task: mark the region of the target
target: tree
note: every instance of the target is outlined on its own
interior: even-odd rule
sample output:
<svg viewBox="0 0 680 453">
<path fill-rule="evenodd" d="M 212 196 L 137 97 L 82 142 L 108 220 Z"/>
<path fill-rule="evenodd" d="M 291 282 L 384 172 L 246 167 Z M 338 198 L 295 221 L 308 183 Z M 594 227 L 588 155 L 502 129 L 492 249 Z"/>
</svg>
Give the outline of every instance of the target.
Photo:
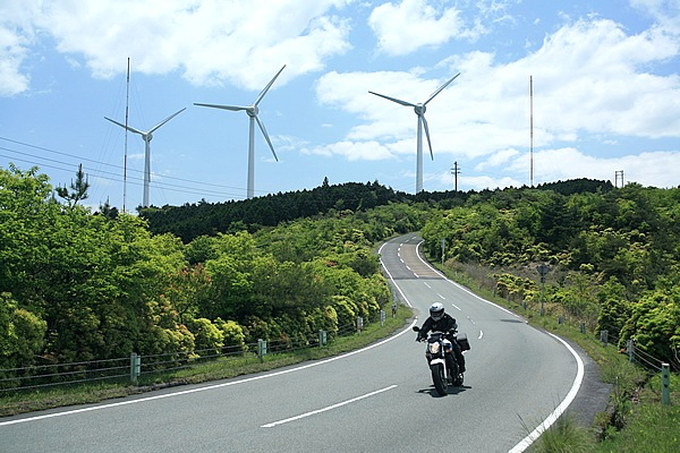
<svg viewBox="0 0 680 453">
<path fill-rule="evenodd" d="M 87 192 L 90 186 L 88 179 L 82 168 L 82 164 L 80 164 L 76 175 L 76 180 L 71 182 L 70 187 L 71 191 L 69 192 L 68 188 L 60 186 L 56 188 L 56 191 L 59 196 L 67 201 L 68 208 L 72 209 L 79 201 L 87 199 L 89 195 Z"/>
</svg>

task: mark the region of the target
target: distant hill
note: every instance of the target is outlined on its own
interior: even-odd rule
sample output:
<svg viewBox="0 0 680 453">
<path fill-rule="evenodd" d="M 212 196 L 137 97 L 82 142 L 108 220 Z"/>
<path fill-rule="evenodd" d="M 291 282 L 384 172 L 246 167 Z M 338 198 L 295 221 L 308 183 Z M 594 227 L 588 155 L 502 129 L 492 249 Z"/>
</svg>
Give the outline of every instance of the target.
<svg viewBox="0 0 680 453">
<path fill-rule="evenodd" d="M 281 193 L 251 199 L 218 203 L 201 202 L 179 206 L 166 205 L 162 207 L 139 208 L 139 215 L 148 222 L 150 231 L 156 234 L 170 232 L 179 237 L 186 243 L 201 235 L 213 236 L 220 232 L 233 232 L 242 230 L 255 231 L 264 226 L 275 226 L 282 222 L 325 214 L 332 210 L 338 211 L 347 210 L 356 211 L 365 210 L 391 203 L 400 203 L 427 202 L 445 208 L 464 203 L 471 195 L 478 194 L 484 198 L 500 191 L 517 189 L 506 189 L 460 192 L 451 191 L 437 192 L 422 192 L 415 195 L 397 191 L 376 182 L 363 184 L 351 182 L 337 185 L 329 185 L 326 179 L 323 184 L 315 189 Z M 585 179 L 561 181 L 539 185 L 536 190 L 551 190 L 564 195 L 582 192 L 608 191 L 614 188 L 610 182 Z"/>
</svg>

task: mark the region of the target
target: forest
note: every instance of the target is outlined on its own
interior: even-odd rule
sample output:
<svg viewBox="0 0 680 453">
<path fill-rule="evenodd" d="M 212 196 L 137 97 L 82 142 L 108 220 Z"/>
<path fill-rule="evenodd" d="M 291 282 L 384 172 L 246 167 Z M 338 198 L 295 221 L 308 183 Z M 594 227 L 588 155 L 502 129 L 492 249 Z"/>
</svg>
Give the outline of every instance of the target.
<svg viewBox="0 0 680 453">
<path fill-rule="evenodd" d="M 633 183 L 622 188 L 605 190 L 603 186 L 593 191 L 515 189 L 498 190 L 490 196 L 472 195 L 464 205 L 445 210 L 433 209 L 422 231 L 424 248 L 432 259 L 442 260 L 441 240 L 446 240 L 444 255 L 447 265 L 467 272 L 484 274 L 479 278 L 491 280 L 495 291 L 504 297 L 536 306 L 543 297 L 548 312 L 587 325 L 591 332 L 607 331 L 623 347 L 629 339 L 634 339 L 639 347 L 652 356 L 673 364 L 675 369 L 680 369 L 680 189 L 645 188 Z M 540 282 L 539 264 L 546 264 L 549 270 L 544 287 Z"/>
<path fill-rule="evenodd" d="M 12 167 L 0 170 L 0 370 L 39 363 L 79 361 L 126 357 L 133 351 L 143 355 L 213 351 L 226 346 L 243 347 L 260 339 L 295 344 L 317 337 L 320 328 L 331 334 L 355 324 L 360 315 L 368 324 L 379 319 L 381 307 L 390 308 L 393 301 L 374 252 L 374 243 L 396 233 L 416 230 L 423 221 L 422 214 L 405 205 L 377 207 L 369 213 L 340 210 L 315 219 L 304 217 L 264 228 L 200 235 L 185 243 L 174 233 L 152 233 L 147 220 L 104 205 L 95 213 L 80 203 L 88 196 L 82 173 L 70 189 L 52 187 L 47 176 L 35 168 L 25 171 Z"/>
<path fill-rule="evenodd" d="M 491 283 L 498 294 L 534 305 L 543 297 L 548 311 L 586 324 L 592 333 L 605 328 L 621 342 L 633 337 L 649 353 L 677 364 L 680 341 L 680 203 L 680 189 L 647 188 L 632 184 L 616 189 L 607 181 L 578 180 L 499 190 L 403 194 L 376 183 L 330 185 L 326 180 L 316 189 L 217 204 L 205 203 L 139 209 L 139 215 L 124 214 L 106 205 L 94 212 L 81 204 L 87 195 L 85 185 L 56 189 L 37 168 L 23 171 L 11 165 L 0 171 L 0 369 L 43 363 L 124 357 L 133 351 L 142 354 L 181 353 L 247 345 L 260 338 L 292 343 L 303 342 L 321 329 L 332 333 L 356 322 L 357 315 L 372 323 L 393 300 L 374 251 L 377 243 L 395 235 L 419 230 L 425 241 L 423 248 L 431 260 L 441 262 L 443 238 L 445 265 L 458 271 L 476 272 Z M 550 270 L 543 288 L 535 268 L 546 263 Z"/>
</svg>

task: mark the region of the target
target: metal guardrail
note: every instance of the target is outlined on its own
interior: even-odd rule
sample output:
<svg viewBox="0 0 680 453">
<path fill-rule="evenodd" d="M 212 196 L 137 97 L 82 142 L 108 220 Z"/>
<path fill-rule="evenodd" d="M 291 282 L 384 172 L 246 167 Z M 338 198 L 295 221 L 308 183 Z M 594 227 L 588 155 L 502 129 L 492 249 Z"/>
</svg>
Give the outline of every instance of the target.
<svg viewBox="0 0 680 453">
<path fill-rule="evenodd" d="M 679 361 L 670 359 L 667 361 L 659 359 L 651 354 L 638 347 L 635 338 L 630 338 L 626 344 L 626 351 L 630 363 L 634 363 L 642 367 L 652 374 L 661 373 L 661 403 L 664 405 L 670 405 L 670 378 L 671 366 L 676 370 L 680 370 L 680 365 Z M 605 347 L 611 339 L 615 344 L 619 344 L 619 339 L 610 335 L 607 330 L 600 331 L 600 340 Z"/>
<path fill-rule="evenodd" d="M 146 355 L 143 356 L 133 352 L 127 357 L 99 360 L 44 364 L 5 369 L 0 369 L 0 395 L 6 395 L 15 392 L 90 382 L 110 380 L 128 381 L 136 385 L 140 376 L 174 371 L 191 368 L 199 364 L 226 358 L 241 357 L 254 360 L 262 360 L 265 355 L 295 352 L 316 347 L 321 347 L 338 338 L 360 333 L 363 328 L 363 320 L 341 327 L 335 332 L 320 331 L 311 337 L 288 341 L 268 341 L 260 340 L 256 343 L 198 350 Z M 383 311 L 375 322 L 384 320 Z"/>
</svg>

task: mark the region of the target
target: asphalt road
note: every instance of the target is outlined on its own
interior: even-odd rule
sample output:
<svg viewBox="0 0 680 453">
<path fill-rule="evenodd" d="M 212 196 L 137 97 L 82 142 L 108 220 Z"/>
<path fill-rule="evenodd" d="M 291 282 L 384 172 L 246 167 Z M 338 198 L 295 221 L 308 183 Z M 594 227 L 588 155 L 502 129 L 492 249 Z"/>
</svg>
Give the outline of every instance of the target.
<svg viewBox="0 0 680 453">
<path fill-rule="evenodd" d="M 535 437 L 564 410 L 575 396 L 583 377 L 583 362 L 568 344 L 530 326 L 513 313 L 481 299 L 438 274 L 417 256 L 419 237 L 412 235 L 390 241 L 381 248 L 381 259 L 401 300 L 415 308 L 421 325 L 430 303 L 439 300 L 458 321 L 460 331 L 467 333 L 472 349 L 466 353 L 467 371 L 464 385 L 439 398 L 434 390 L 424 356 L 424 344 L 414 342 L 415 334 L 408 326 L 393 337 L 353 353 L 262 374 L 201 385 L 177 388 L 91 405 L 0 418 L 0 452 L 217 452 L 246 451 L 261 452 L 356 451 L 375 452 L 414 451 L 421 449 L 468 452 L 495 452 L 522 451 L 530 441 L 527 436 Z"/>
</svg>

